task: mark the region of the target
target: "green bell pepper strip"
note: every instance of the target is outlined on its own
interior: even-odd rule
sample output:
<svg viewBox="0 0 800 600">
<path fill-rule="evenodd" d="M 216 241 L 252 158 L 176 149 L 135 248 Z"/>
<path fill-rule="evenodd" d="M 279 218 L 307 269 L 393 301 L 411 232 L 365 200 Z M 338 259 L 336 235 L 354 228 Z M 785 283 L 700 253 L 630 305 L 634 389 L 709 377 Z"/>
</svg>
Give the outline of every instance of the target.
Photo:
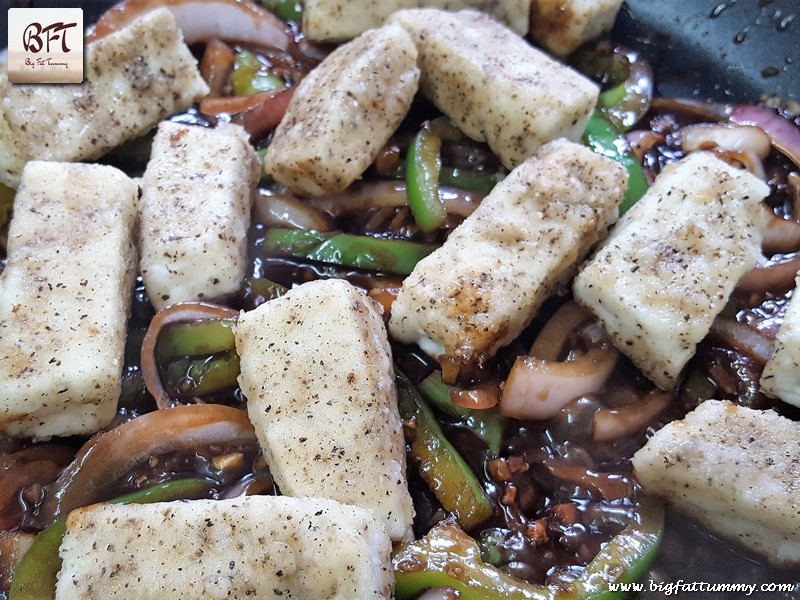
<svg viewBox="0 0 800 600">
<path fill-rule="evenodd" d="M 489 193 L 494 187 L 498 183 L 506 176 L 500 173 L 489 173 L 473 171 L 465 169 L 443 167 L 440 172 L 440 176 L 439 180 L 442 185 L 447 185 L 459 188 L 465 190 Z"/>
<path fill-rule="evenodd" d="M 178 382 L 177 389 L 180 394 L 186 397 L 213 393 L 233 389 L 238 385 L 238 377 L 240 373 L 240 360 L 234 349 L 219 355 L 194 359 L 190 358 L 174 361 L 167 366 L 167 381 Z"/>
<path fill-rule="evenodd" d="M 637 52 L 621 46 L 614 47 L 606 41 L 602 41 L 593 47 L 584 47 L 573 54 L 570 61 L 579 71 L 598 81 L 610 82 L 611 86 L 601 92 L 598 101 L 599 110 L 621 131 L 628 131 L 649 111 L 653 95 L 653 72 L 647 61 Z"/>
<path fill-rule="evenodd" d="M 441 167 L 441 139 L 424 126 L 417 134 L 408 150 L 406 164 L 406 175 L 408 204 L 414 218 L 421 231 L 428 233 L 436 230 L 444 225 L 447 219 L 447 213 L 444 205 L 439 196 L 439 178 Z"/>
<path fill-rule="evenodd" d="M 159 358 L 167 358 L 213 354 L 232 350 L 234 346 L 234 338 L 233 329 L 237 320 L 229 319 L 215 319 L 197 322 L 190 322 L 171 324 L 163 329 L 158 339 L 156 353 Z"/>
<path fill-rule="evenodd" d="M 4 226 L 8 222 L 16 192 L 14 189 L 0 183 L 0 227 Z"/>
<path fill-rule="evenodd" d="M 255 292 L 267 300 L 271 300 L 277 298 L 286 294 L 289 290 L 288 288 L 280 284 L 265 278 L 250 278 L 246 281 L 254 293 Z"/>
<path fill-rule="evenodd" d="M 57 575 L 61 567 L 61 559 L 59 555 L 59 549 L 66 530 L 67 514 L 56 520 L 39 533 L 15 569 L 9 593 L 9 600 L 53 600 L 55 594 Z M 191 478 L 161 483 L 145 489 L 137 491 L 109 501 L 110 504 L 149 503 L 182 499 L 208 498 L 215 483 L 205 479 Z"/>
<path fill-rule="evenodd" d="M 410 274 L 417 262 L 435 250 L 437 246 L 406 241 L 382 239 L 343 233 L 277 228 L 271 228 L 266 233 L 261 245 L 264 251 L 273 255 L 305 259 L 349 267 L 388 272 L 405 275 Z"/>
<path fill-rule="evenodd" d="M 643 497 L 640 502 L 637 520 L 628 525 L 608 542 L 589 564 L 578 579 L 566 587 L 575 599 L 609 600 L 625 598 L 626 592 L 611 590 L 609 584 L 631 584 L 641 578 L 658 553 L 664 529 L 664 506 L 661 501 L 650 497 Z"/>
<path fill-rule="evenodd" d="M 625 214 L 647 191 L 648 185 L 647 180 L 641 165 L 631 149 L 626 139 L 615 126 L 596 110 L 591 117 L 584 132 L 583 137 L 585 144 L 598 154 L 608 157 L 623 166 L 628 171 L 628 185 L 619 209 L 619 215 Z"/>
<path fill-rule="evenodd" d="M 235 96 L 250 96 L 259 92 L 277 90 L 284 88 L 286 83 L 279 77 L 263 71 L 266 67 L 254 54 L 246 51 L 241 51 L 236 56 L 233 73 L 231 75 L 231 83 Z"/>
<path fill-rule="evenodd" d="M 443 382 L 441 378 L 441 371 L 436 370 L 417 384 L 417 388 L 428 401 L 439 411 L 449 416 L 460 420 L 462 426 L 470 430 L 487 445 L 489 449 L 495 456 L 499 455 L 503 432 L 503 418 L 495 409 L 475 410 L 460 407 L 453 404 L 450 392 L 457 389 Z"/>
<path fill-rule="evenodd" d="M 431 409 L 410 381 L 403 373 L 396 369 L 396 377 L 399 412 L 404 420 L 411 423 L 413 428 L 410 433 L 406 429 L 407 441 L 412 456 L 421 476 L 446 511 L 455 513 L 461 526 L 469 530 L 491 518 L 493 514 L 493 507 L 485 494 L 480 482 L 461 456 L 443 434 Z"/>
<path fill-rule="evenodd" d="M 503 571 L 482 561 L 477 543 L 450 520 L 440 522 L 422 539 L 403 545 L 394 554 L 392 559 L 395 576 L 395 596 L 400 600 L 411 598 L 426 589 L 447 586 L 458 590 L 461 600 L 607 600 L 625 597 L 625 592 L 612 591 L 609 584 L 632 583 L 641 577 L 657 554 L 663 530 L 664 510 L 660 502 L 645 497 L 640 506 L 639 519 L 626 527 L 606 544 L 576 581 L 560 586 L 547 586 L 530 584 L 512 577 Z"/>
<path fill-rule="evenodd" d="M 302 3 L 296 0 L 262 0 L 262 5 L 276 15 L 280 19 L 285 22 L 301 23 L 302 19 L 303 11 Z"/>
</svg>

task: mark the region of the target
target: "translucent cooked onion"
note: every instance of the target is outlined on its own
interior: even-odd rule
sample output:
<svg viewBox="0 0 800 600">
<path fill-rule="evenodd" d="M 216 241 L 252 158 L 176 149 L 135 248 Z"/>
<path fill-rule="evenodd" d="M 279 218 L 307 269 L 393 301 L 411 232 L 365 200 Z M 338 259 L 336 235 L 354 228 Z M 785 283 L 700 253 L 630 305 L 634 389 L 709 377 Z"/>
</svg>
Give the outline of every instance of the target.
<svg viewBox="0 0 800 600">
<path fill-rule="evenodd" d="M 680 129 L 682 148 L 688 152 L 715 147 L 723 151 L 752 152 L 762 160 L 769 154 L 771 147 L 771 142 L 769 137 L 761 128 L 750 125 L 720 124 L 703 123 L 687 125 Z"/>
<path fill-rule="evenodd" d="M 800 224 L 796 221 L 780 217 L 771 209 L 767 206 L 762 204 L 762 211 L 765 216 L 765 220 L 767 224 L 762 242 L 762 248 L 767 255 L 771 255 L 779 253 L 785 254 L 795 252 L 800 250 Z"/>
<path fill-rule="evenodd" d="M 584 488 L 601 498 L 608 501 L 629 498 L 631 494 L 630 482 L 618 474 L 597 472 L 582 465 L 564 460 L 546 459 L 543 464 L 554 476 L 564 481 Z"/>
<path fill-rule="evenodd" d="M 529 352 L 530 356 L 549 361 L 557 361 L 560 357 L 571 333 L 577 328 L 589 320 L 589 316 L 572 300 L 562 305 L 546 323 L 537 336 Z"/>
<path fill-rule="evenodd" d="M 748 125 L 738 125 L 729 123 L 719 124 L 702 123 L 683 126 L 680 130 L 683 150 L 687 153 L 702 150 L 712 151 L 720 158 L 733 165 L 743 167 L 762 180 L 766 180 L 766 175 L 762 162 L 768 155 L 771 149 L 771 142 L 769 136 L 759 127 Z"/>
<path fill-rule="evenodd" d="M 710 335 L 740 352 L 749 356 L 764 365 L 771 356 L 773 351 L 773 344 L 771 339 L 754 328 L 730 318 L 718 316 L 714 321 L 710 330 Z"/>
<path fill-rule="evenodd" d="M 336 217 L 355 212 L 361 212 L 371 208 L 394 207 L 402 207 L 408 204 L 406 182 L 397 180 L 379 180 L 358 182 L 350 186 L 346 192 L 340 195 L 311 199 L 310 204 Z M 480 192 L 468 191 L 448 186 L 439 186 L 439 195 L 448 213 L 464 217 L 469 216 L 477 207 L 486 194 Z"/>
<path fill-rule="evenodd" d="M 505 383 L 500 403 L 500 414 L 514 418 L 530 420 L 544 420 L 556 416 L 562 408 L 575 398 L 600 391 L 611 373 L 618 357 L 618 351 L 612 347 L 606 348 L 593 348 L 576 360 L 559 362 L 549 361 L 530 356 L 521 356 L 517 358 Z"/>
<path fill-rule="evenodd" d="M 238 318 L 239 311 L 220 305 L 203 302 L 183 302 L 171 305 L 160 310 L 152 319 L 143 340 L 141 350 L 141 368 L 144 382 L 148 392 L 152 395 L 160 409 L 171 408 L 174 404 L 173 398 L 164 387 L 159 373 L 156 352 L 157 342 L 163 328 L 172 323 L 182 323 L 201 320 L 223 319 Z"/>
<path fill-rule="evenodd" d="M 800 169 L 800 131 L 793 123 L 766 107 L 753 105 L 737 105 L 732 108 L 729 119 L 734 123 L 759 127 L 769 136 L 773 146 L 793 162 Z"/>
<path fill-rule="evenodd" d="M 23 512 L 23 507 L 19 501 L 19 493 L 28 486 L 37 484 L 42 486 L 52 483 L 59 476 L 63 469 L 73 458 L 74 450 L 60 444 L 40 444 L 21 449 L 15 452 L 3 456 L 0 465 L 0 475 L 2 482 L 0 489 L 0 530 L 9 530 L 19 527 Z"/>
<path fill-rule="evenodd" d="M 672 398 L 671 394 L 658 390 L 653 390 L 638 401 L 624 407 L 600 409 L 595 413 L 592 423 L 592 431 L 593 439 L 603 442 L 611 441 L 618 438 L 633 435 L 643 430 L 655 417 L 669 406 Z"/>
<path fill-rule="evenodd" d="M 206 42 L 213 39 L 252 43 L 287 50 L 292 42 L 284 24 L 275 15 L 256 4 L 242 0 L 122 0 L 101 16 L 86 38 L 87 43 L 101 38 L 124 27 L 139 16 L 163 5 L 172 12 L 187 44 Z"/>
<path fill-rule="evenodd" d="M 800 251 L 798 253 L 782 260 L 765 262 L 757 266 L 745 274 L 737 283 L 736 288 L 737 292 L 753 293 L 762 294 L 766 292 L 785 292 L 792 289 L 795 285 L 795 277 L 800 269 Z"/>
<path fill-rule="evenodd" d="M 309 230 L 322 231 L 330 231 L 334 229 L 334 224 L 331 218 L 324 212 L 310 205 L 310 203 L 287 194 L 260 189 L 253 206 L 253 217 L 255 221 L 269 227 L 286 227 Z"/>
<path fill-rule="evenodd" d="M 171 452 L 197 452 L 214 445 L 239 446 L 258 443 L 253 427 L 244 411 L 223 405 L 181 405 L 146 414 L 126 422 L 89 440 L 49 490 L 40 510 L 40 516 L 45 524 L 69 511 L 101 500 L 109 488 L 134 467 L 147 461 L 152 457 Z"/>
</svg>

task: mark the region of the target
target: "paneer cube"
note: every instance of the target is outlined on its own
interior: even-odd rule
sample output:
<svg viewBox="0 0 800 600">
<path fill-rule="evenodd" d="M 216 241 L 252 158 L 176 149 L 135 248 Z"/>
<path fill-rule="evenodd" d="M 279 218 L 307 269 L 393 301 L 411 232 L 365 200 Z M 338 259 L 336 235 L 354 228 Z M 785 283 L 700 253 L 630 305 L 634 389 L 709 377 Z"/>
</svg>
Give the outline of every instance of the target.
<svg viewBox="0 0 800 600">
<path fill-rule="evenodd" d="M 397 10 L 412 8 L 429 7 L 452 11 L 468 8 L 472 8 L 492 14 L 507 24 L 520 35 L 525 35 L 528 31 L 531 0 L 349 0 L 345 2 L 338 0 L 305 0 L 303 4 L 303 16 L 302 29 L 307 38 L 314 41 L 345 41 L 353 38 L 368 30 L 382 26 L 390 15 Z"/>
<path fill-rule="evenodd" d="M 405 27 L 412 37 L 419 53 L 420 91 L 451 119 L 465 134 L 477 141 L 486 141 L 508 170 L 513 168 L 535 153 L 544 143 L 562 137 L 578 142 L 598 99 L 599 88 L 583 75 L 556 61 L 486 14 L 471 10 L 452 13 L 434 9 L 411 9 L 397 12 L 388 21 Z"/>
<path fill-rule="evenodd" d="M 787 403 L 800 407 L 800 274 L 798 274 L 792 298 L 787 306 L 783 321 L 776 337 L 773 356 L 766 363 L 760 380 L 761 388 L 767 395 L 780 399 Z"/>
<path fill-rule="evenodd" d="M 169 9 L 161 8 L 145 14 L 123 29 L 86 46 L 84 83 L 79 85 L 19 85 L 9 83 L 6 68 L 0 69 L 0 182 L 16 188 L 26 161 L 37 160 L 73 162 L 98 158 L 122 143 L 146 133 L 161 120 L 192 105 L 194 101 L 208 93 L 208 87 L 200 76 L 196 61 L 186 45 Z"/>
<path fill-rule="evenodd" d="M 403 120 L 417 91 L 419 74 L 416 50 L 406 31 L 395 25 L 369 31 L 335 50 L 299 84 L 283 118 L 277 128 L 265 158 L 264 169 L 278 181 L 299 195 L 318 196 L 342 192 L 367 169 Z"/>
<path fill-rule="evenodd" d="M 124 505 L 99 504 L 70 512 L 60 552 L 63 563 L 57 581 L 56 600 L 114 599 L 163 600 L 198 600 L 240 598 L 306 598 L 318 600 L 391 599 L 393 580 L 390 558 L 391 546 L 383 525 L 367 510 L 322 499 L 302 499 L 279 496 L 246 496 L 229 500 L 200 500 Z"/>
<path fill-rule="evenodd" d="M 695 152 L 679 162 L 664 168 L 644 196 L 621 219 L 604 245 L 577 276 L 573 287 L 576 300 L 602 322 L 617 348 L 628 356 L 639 369 L 661 389 L 670 390 L 676 385 L 684 366 L 694 354 L 697 343 L 707 334 L 715 317 L 721 312 L 739 278 L 754 266 L 759 257 L 764 224 L 760 203 L 769 192 L 767 185 L 746 171 L 732 167 L 709 152 Z"/>
<path fill-rule="evenodd" d="M 406 480 L 405 443 L 398 411 L 392 359 L 385 328 L 378 306 L 343 279 L 309 282 L 241 316 L 235 330 L 236 348 L 241 360 L 240 386 L 247 399 L 249 414 L 275 480 L 284 495 L 308 497 L 323 497 L 368 508 L 385 524 L 392 540 L 410 539 L 414 512 Z"/>
<path fill-rule="evenodd" d="M 245 131 L 238 125 L 220 123 L 213 129 L 164 121 L 159 127 L 142 183 L 140 239 L 142 276 L 149 299 L 156 309 L 182 301 L 220 299 L 238 290 L 246 276 L 247 232 L 250 221 L 251 202 L 259 174 L 258 159 Z"/>
<path fill-rule="evenodd" d="M 530 18 L 531 25 L 530 37 L 534 42 L 549 52 L 558 56 L 567 56 L 585 42 L 592 40 L 611 30 L 623 0 L 532 0 Z"/>
<path fill-rule="evenodd" d="M 108 425 L 116 413 L 120 393 L 127 324 L 136 270 L 136 252 L 134 242 L 138 189 L 132 180 L 116 169 L 108 166 L 31 161 L 26 165 L 16 198 L 8 239 L 8 261 L 0 279 L 0 431 L 17 436 L 45 437 L 91 434 Z"/>
<path fill-rule="evenodd" d="M 635 475 L 646 491 L 656 493 L 726 537 L 764 555 L 774 564 L 800 564 L 800 424 L 769 410 L 762 411 L 741 407 L 727 401 L 707 400 L 681 420 L 670 423 L 655 434 L 633 457 Z"/>
<path fill-rule="evenodd" d="M 436 359 L 444 355 L 457 364 L 476 365 L 491 357 L 501 347 L 517 337 L 531 321 L 544 301 L 568 283 L 579 263 L 615 221 L 627 182 L 626 172 L 619 165 L 581 145 L 558 139 L 543 147 L 538 154 L 512 171 L 450 235 L 444 245 L 418 263 L 411 275 L 407 277 L 393 305 L 389 327 L 393 337 L 402 342 L 415 343 Z"/>
</svg>

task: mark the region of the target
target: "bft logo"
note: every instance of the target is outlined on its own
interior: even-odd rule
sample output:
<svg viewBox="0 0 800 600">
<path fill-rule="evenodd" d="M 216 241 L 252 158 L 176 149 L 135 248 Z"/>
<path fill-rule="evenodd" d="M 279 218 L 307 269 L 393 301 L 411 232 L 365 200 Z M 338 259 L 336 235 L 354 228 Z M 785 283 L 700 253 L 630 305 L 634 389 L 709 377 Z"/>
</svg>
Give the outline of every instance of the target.
<svg viewBox="0 0 800 600">
<path fill-rule="evenodd" d="M 8 10 L 8 80 L 13 83 L 81 83 L 83 79 L 83 60 L 84 48 L 83 11 L 79 8 L 13 8 Z"/>
<path fill-rule="evenodd" d="M 26 52 L 38 53 L 44 49 L 48 55 L 51 51 L 50 43 L 54 41 L 61 40 L 61 51 L 65 54 L 71 51 L 67 44 L 67 39 L 66 30 L 76 27 L 78 23 L 65 23 L 59 22 L 44 26 L 37 22 L 33 22 L 25 30 L 23 34 L 23 45 Z"/>
</svg>

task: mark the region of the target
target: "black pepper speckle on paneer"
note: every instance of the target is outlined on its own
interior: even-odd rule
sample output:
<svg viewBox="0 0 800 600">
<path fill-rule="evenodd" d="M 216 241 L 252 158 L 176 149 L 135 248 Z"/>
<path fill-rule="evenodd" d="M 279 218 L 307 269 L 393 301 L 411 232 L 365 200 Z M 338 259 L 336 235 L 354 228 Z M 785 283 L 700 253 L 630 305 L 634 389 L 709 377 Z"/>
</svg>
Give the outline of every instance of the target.
<svg viewBox="0 0 800 600">
<path fill-rule="evenodd" d="M 10 84 L 5 69 L 0 70 L 0 182 L 17 188 L 24 163 L 30 160 L 43 160 L 71 162 L 98 158 L 122 143 L 144 134 L 165 117 L 190 107 L 194 101 L 208 93 L 208 87 L 200 76 L 196 61 L 187 47 L 170 11 L 163 7 L 147 13 L 119 31 L 86 45 L 85 57 L 87 77 L 83 84 L 62 86 Z"/>
<path fill-rule="evenodd" d="M 574 282 L 573 289 L 577 301 L 599 318 L 617 346 L 658 386 L 666 390 L 672 389 L 698 343 L 708 332 L 740 277 L 754 266 L 761 253 L 760 247 L 764 223 L 760 203 L 770 190 L 764 183 L 746 171 L 734 168 L 708 152 L 696 152 L 663 170 L 644 196 L 619 221 L 607 242 L 584 267 Z"/>
<path fill-rule="evenodd" d="M 707 400 L 682 420 L 674 421 L 661 429 L 633 457 L 634 474 L 648 493 L 657 494 L 726 537 L 764 555 L 772 563 L 788 565 L 800 563 L 800 423 L 788 419 L 771 410 L 757 410 L 738 406 L 728 401 Z"/>
<path fill-rule="evenodd" d="M 422 260 L 405 280 L 393 305 L 389 328 L 393 337 L 401 342 L 417 344 L 432 357 L 437 358 L 442 354 L 473 366 L 515 338 L 530 322 L 543 302 L 567 283 L 582 260 L 615 220 L 628 177 L 620 166 L 580 145 L 563 139 L 546 144 L 537 154 L 512 171 L 450 235 L 444 245 Z"/>
<path fill-rule="evenodd" d="M 344 279 L 308 282 L 242 316 L 235 329 L 236 348 L 241 360 L 240 387 L 247 398 L 248 410 L 276 483 L 285 495 L 331 498 L 371 509 L 385 524 L 392 540 L 410 539 L 413 509 L 405 477 L 405 444 L 397 405 L 393 365 L 385 327 L 378 306 Z"/>
<path fill-rule="evenodd" d="M 597 100 L 599 88 L 581 74 L 554 60 L 488 15 L 472 10 L 463 10 L 455 13 L 432 8 L 400 10 L 389 19 L 388 23 L 397 23 L 406 28 L 417 46 L 421 93 L 452 119 L 465 134 L 478 141 L 486 141 L 505 166 L 510 169 L 520 164 L 547 142 L 562 137 L 578 142 Z"/>
<path fill-rule="evenodd" d="M 277 128 L 265 159 L 264 171 L 298 195 L 317 196 L 342 192 L 366 170 L 404 118 L 417 91 L 419 75 L 416 50 L 407 33 L 397 25 L 369 31 L 335 50 L 299 84 L 283 118 Z"/>
</svg>

